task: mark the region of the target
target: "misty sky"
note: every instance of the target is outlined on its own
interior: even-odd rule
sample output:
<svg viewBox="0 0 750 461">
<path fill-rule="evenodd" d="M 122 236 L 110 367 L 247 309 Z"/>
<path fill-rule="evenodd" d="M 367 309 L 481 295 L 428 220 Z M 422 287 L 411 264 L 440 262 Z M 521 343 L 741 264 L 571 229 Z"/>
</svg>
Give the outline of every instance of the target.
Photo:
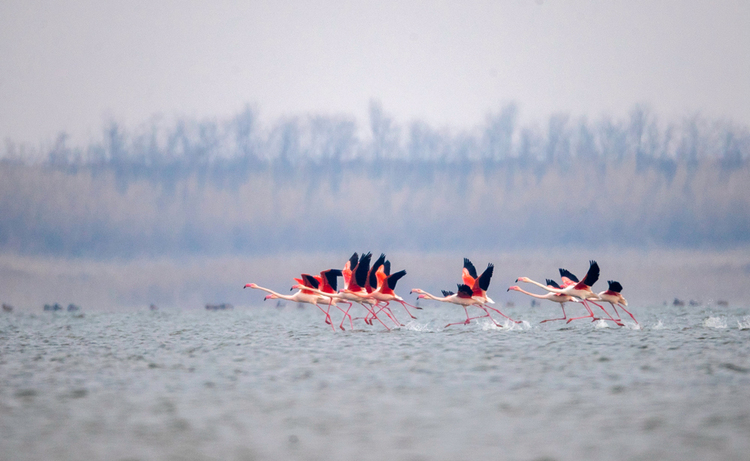
<svg viewBox="0 0 750 461">
<path fill-rule="evenodd" d="M 706 116 L 729 119 L 750 126 L 750 2 L 744 1 L 472 1 L 450 2 L 426 1 L 249 1 L 245 2 L 191 1 L 56 1 L 3 0 L 0 4 L 0 138 L 35 144 L 52 140 L 63 129 L 81 144 L 100 136 L 105 121 L 114 120 L 134 128 L 156 114 L 168 120 L 177 117 L 227 117 L 251 103 L 264 121 L 308 113 L 352 115 L 366 128 L 369 101 L 376 100 L 401 123 L 420 118 L 438 127 L 469 128 L 482 123 L 487 113 L 512 100 L 519 105 L 522 120 L 542 120 L 552 113 L 563 112 L 597 118 L 604 114 L 622 118 L 637 103 L 646 103 L 662 118 L 680 117 L 700 111 Z"/>
</svg>

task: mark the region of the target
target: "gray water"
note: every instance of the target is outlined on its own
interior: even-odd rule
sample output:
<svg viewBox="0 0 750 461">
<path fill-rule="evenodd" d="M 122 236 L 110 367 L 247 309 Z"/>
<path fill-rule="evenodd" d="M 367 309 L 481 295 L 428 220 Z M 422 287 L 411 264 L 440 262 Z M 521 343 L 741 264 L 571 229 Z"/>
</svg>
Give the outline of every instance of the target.
<svg viewBox="0 0 750 461">
<path fill-rule="evenodd" d="M 461 307 L 427 304 L 417 320 L 391 331 L 357 322 L 355 331 L 332 331 L 317 309 L 263 304 L 216 312 L 189 310 L 117 313 L 0 313 L 0 458 L 5 460 L 80 459 L 123 460 L 170 459 L 202 460 L 331 459 L 489 459 L 548 460 L 609 459 L 740 460 L 750 459 L 750 309 L 658 306 L 631 306 L 642 327 L 617 327 L 585 321 L 539 325 L 539 320 L 559 314 L 556 304 L 507 310 L 528 322 L 511 328 L 496 328 L 481 320 L 466 326 L 443 328 L 445 323 L 464 318 Z M 406 316 L 400 307 L 394 312 L 403 321 Z"/>
</svg>

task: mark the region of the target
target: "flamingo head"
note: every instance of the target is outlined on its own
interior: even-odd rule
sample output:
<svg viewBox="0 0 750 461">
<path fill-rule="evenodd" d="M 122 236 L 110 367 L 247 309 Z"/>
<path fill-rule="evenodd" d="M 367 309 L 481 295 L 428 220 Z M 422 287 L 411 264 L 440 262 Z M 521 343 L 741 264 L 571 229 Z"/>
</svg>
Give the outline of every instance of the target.
<svg viewBox="0 0 750 461">
<path fill-rule="evenodd" d="M 410 294 L 417 293 L 419 294 L 423 293 L 423 290 L 417 288 L 410 290 Z"/>
<path fill-rule="evenodd" d="M 270 294 L 268 295 L 264 298 L 264 301 L 271 299 L 275 299 L 277 298 L 276 295 Z"/>
<path fill-rule="evenodd" d="M 254 289 L 258 287 L 259 286 L 254 283 L 248 283 L 242 288 L 252 288 Z"/>
<path fill-rule="evenodd" d="M 520 282 L 529 283 L 530 281 L 530 279 L 526 277 L 520 277 L 516 279 L 516 282 Z"/>
<path fill-rule="evenodd" d="M 516 286 L 512 286 L 508 288 L 507 291 L 512 291 L 510 290 L 516 291 L 520 291 L 520 287 Z"/>
</svg>

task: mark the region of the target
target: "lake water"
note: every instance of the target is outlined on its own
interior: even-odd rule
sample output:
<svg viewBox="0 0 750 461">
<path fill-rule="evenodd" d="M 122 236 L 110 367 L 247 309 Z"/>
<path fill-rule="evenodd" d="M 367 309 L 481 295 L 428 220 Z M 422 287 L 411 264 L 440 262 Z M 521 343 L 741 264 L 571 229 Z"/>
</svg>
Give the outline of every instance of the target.
<svg viewBox="0 0 750 461">
<path fill-rule="evenodd" d="M 455 460 L 467 459 L 568 460 L 592 459 L 745 460 L 750 457 L 750 308 L 733 306 L 721 308 L 630 305 L 642 328 L 608 326 L 600 322 L 537 323 L 560 313 L 557 304 L 505 309 L 526 323 L 501 329 L 480 320 L 469 325 L 444 328 L 445 323 L 465 318 L 462 308 L 425 302 L 417 320 L 391 331 L 357 322 L 355 331 L 332 331 L 318 309 L 260 303 L 219 312 L 184 309 L 126 312 L 38 313 L 18 312 L 0 314 L 0 458 L 7 460 L 147 460 L 151 459 L 208 460 L 332 459 Z M 403 321 L 406 316 L 401 307 L 393 311 Z"/>
</svg>

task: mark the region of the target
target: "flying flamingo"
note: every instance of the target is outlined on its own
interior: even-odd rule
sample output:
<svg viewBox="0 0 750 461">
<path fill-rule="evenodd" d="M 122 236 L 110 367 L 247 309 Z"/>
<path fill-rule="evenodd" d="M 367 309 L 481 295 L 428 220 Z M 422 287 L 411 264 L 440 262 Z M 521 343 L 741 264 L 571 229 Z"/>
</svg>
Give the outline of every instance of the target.
<svg viewBox="0 0 750 461">
<path fill-rule="evenodd" d="M 471 320 L 479 318 L 489 317 L 496 326 L 503 327 L 495 321 L 486 309 L 482 302 L 472 297 L 472 288 L 465 284 L 458 284 L 458 293 L 454 293 L 450 291 L 442 291 L 443 297 L 438 297 L 418 288 L 412 289 L 409 293 L 419 293 L 418 299 L 427 299 L 460 305 L 464 308 L 467 317 L 465 321 L 461 322 L 450 323 L 445 326 L 446 328 L 452 325 L 461 324 L 468 325 Z M 467 307 L 474 306 L 484 311 L 485 315 L 470 318 Z"/>
<path fill-rule="evenodd" d="M 464 258 L 464 266 L 462 272 L 462 277 L 463 283 L 472 288 L 473 296 L 485 297 L 487 303 L 494 304 L 494 301 L 487 297 L 486 290 L 489 285 L 489 280 L 492 275 L 492 271 L 491 267 L 495 267 L 490 263 L 484 272 L 481 277 L 477 275 L 476 269 L 472 263 L 468 258 Z M 484 279 L 480 284 L 480 278 L 484 278 Z M 481 288 L 481 285 L 486 285 L 485 288 Z"/>
<path fill-rule="evenodd" d="M 322 302 L 328 303 L 330 298 L 314 292 L 308 287 L 304 285 L 304 280 L 296 279 L 295 280 L 303 284 L 295 287 L 301 288 L 292 295 L 284 295 L 267 288 L 258 285 L 254 283 L 248 283 L 242 288 L 248 288 L 257 289 L 271 293 L 264 298 L 264 301 L 270 299 L 283 299 L 289 301 L 301 303 L 307 303 L 317 306 L 326 316 L 326 323 L 330 324 L 333 330 L 335 330 L 329 313 L 317 303 Z"/>
<path fill-rule="evenodd" d="M 638 323 L 634 316 L 623 306 L 628 306 L 627 300 L 621 295 L 622 285 L 616 281 L 610 280 L 608 283 L 608 290 L 602 292 L 598 294 L 600 300 L 610 303 L 617 314 L 617 305 L 619 305 L 635 322 L 637 326 Z"/>
<path fill-rule="evenodd" d="M 528 292 L 517 286 L 510 286 L 507 291 L 514 290 L 539 299 L 544 299 L 559 303 L 561 306 L 563 314 L 563 318 L 551 319 L 542 320 L 540 323 L 544 323 L 550 321 L 563 320 L 567 320 L 567 316 L 564 309 L 565 302 L 576 302 L 572 296 L 550 292 L 544 295 L 540 295 Z M 550 279 L 546 280 L 548 286 L 559 289 L 561 288 L 556 282 Z"/>
<path fill-rule="evenodd" d="M 490 262 L 482 274 L 478 277 L 475 267 L 468 258 L 464 258 L 464 267 L 462 273 L 462 278 L 465 284 L 471 287 L 472 291 L 472 297 L 481 302 L 484 308 L 493 310 L 502 316 L 515 323 L 521 323 L 521 321 L 514 320 L 503 313 L 499 310 L 488 305 L 488 304 L 494 304 L 493 300 L 487 296 L 486 291 L 489 287 L 490 282 L 494 269 L 494 265 Z"/>
</svg>

